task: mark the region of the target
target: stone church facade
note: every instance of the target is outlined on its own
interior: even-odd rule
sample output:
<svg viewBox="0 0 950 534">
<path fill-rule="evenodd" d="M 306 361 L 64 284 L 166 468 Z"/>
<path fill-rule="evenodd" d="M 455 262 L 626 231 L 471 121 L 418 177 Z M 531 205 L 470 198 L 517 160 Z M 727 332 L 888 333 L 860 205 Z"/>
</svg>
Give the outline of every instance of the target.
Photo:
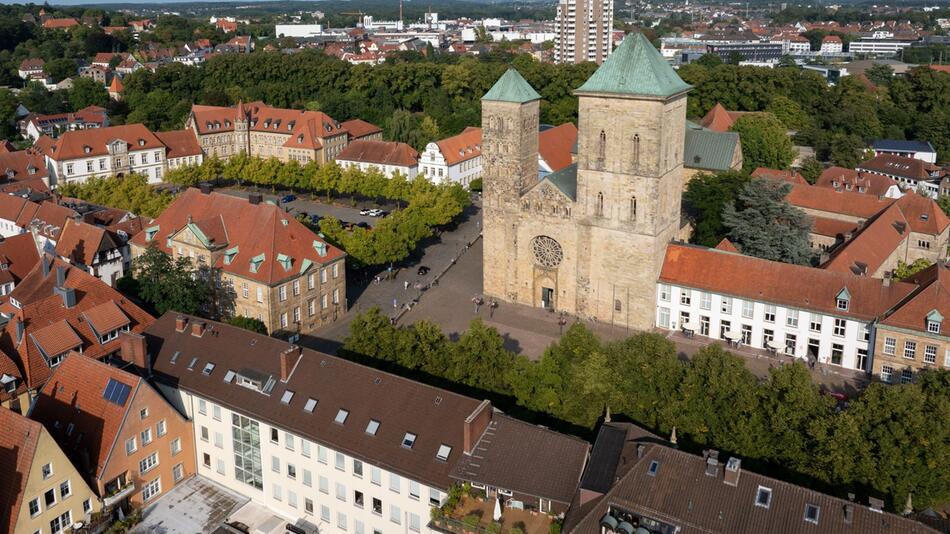
<svg viewBox="0 0 950 534">
<path fill-rule="evenodd" d="M 514 69 L 508 70 L 482 99 L 484 183 L 484 294 L 505 301 L 550 309 L 636 329 L 650 329 L 655 323 L 656 285 L 667 245 L 679 231 L 687 86 L 646 39 L 639 34 L 629 36 L 592 76 L 574 93 L 579 97 L 578 151 L 576 164 L 538 180 L 537 162 L 540 97 Z"/>
</svg>

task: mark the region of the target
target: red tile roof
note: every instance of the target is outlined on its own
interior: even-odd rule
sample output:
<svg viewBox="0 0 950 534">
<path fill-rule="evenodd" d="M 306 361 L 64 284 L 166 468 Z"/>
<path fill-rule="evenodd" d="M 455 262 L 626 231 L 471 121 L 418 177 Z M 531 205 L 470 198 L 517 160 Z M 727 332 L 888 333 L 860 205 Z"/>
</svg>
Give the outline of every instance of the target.
<svg viewBox="0 0 950 534">
<path fill-rule="evenodd" d="M 32 270 L 14 290 L 10 298 L 19 301 L 20 308 L 12 308 L 13 316 L 0 333 L 0 349 L 14 359 L 30 387 L 37 388 L 46 382 L 51 370 L 31 334 L 38 332 L 49 326 L 67 322 L 70 329 L 81 339 L 83 357 L 100 358 L 118 351 L 119 343 L 117 339 L 102 344 L 83 316 L 84 312 L 112 300 L 131 321 L 131 331 L 140 333 L 155 320 L 143 310 L 125 298 L 117 291 L 91 275 L 60 260 L 56 260 L 50 263 L 48 271 L 45 275 L 42 261 Z M 65 307 L 61 296 L 54 293 L 59 268 L 63 268 L 64 287 L 73 289 L 76 303 L 70 308 Z M 59 327 L 41 335 L 41 343 L 50 332 L 63 335 L 54 339 L 67 339 L 64 328 Z M 23 324 L 25 334 L 21 340 L 17 339 L 16 331 L 19 320 Z M 54 350 L 53 346 L 44 348 Z"/>
<path fill-rule="evenodd" d="M 16 519 L 19 515 L 36 452 L 38 441 L 44 426 L 10 409 L 0 408 L 0 426 L 3 430 L 0 434 L 0 473 L 4 474 L 0 479 L 0 508 L 4 513 L 0 518 L 0 534 L 12 534 L 17 531 Z M 44 462 L 49 459 L 41 458 Z"/>
<path fill-rule="evenodd" d="M 553 172 L 560 170 L 568 166 L 572 163 L 572 149 L 577 140 L 578 131 L 576 127 L 573 123 L 569 122 L 543 131 L 539 133 L 539 155 L 546 162 Z"/>
<path fill-rule="evenodd" d="M 352 119 L 341 123 L 342 129 L 346 130 L 349 136 L 350 140 L 362 138 L 371 135 L 381 133 L 382 129 L 368 122 L 358 119 Z"/>
<path fill-rule="evenodd" d="M 42 70 L 46 64 L 42 58 L 27 58 L 22 61 L 19 67 L 19 70 L 25 71 Z"/>
<path fill-rule="evenodd" d="M 124 85 L 118 75 L 114 75 L 111 81 L 108 90 L 109 93 L 121 94 L 124 90 Z"/>
<path fill-rule="evenodd" d="M 39 262 L 39 256 L 34 239 L 30 232 L 0 239 L 0 268 L 3 264 L 7 265 L 5 272 L 10 274 L 15 284 L 20 282 Z"/>
<path fill-rule="evenodd" d="M 830 237 L 843 236 L 857 231 L 857 227 L 856 223 L 842 220 L 823 217 L 812 217 L 813 223 L 811 232 L 815 234 Z"/>
<path fill-rule="evenodd" d="M 48 19 L 43 22 L 43 27 L 49 29 L 66 29 L 80 25 L 76 19 L 71 17 L 66 18 Z"/>
<path fill-rule="evenodd" d="M 916 232 L 932 235 L 941 234 L 950 224 L 950 219 L 933 199 L 920 195 L 910 190 L 902 197 L 895 202 L 899 206 L 912 230 Z"/>
<path fill-rule="evenodd" d="M 661 282 L 753 300 L 773 303 L 868 321 L 886 312 L 914 290 L 916 285 L 893 281 L 886 287 L 883 280 L 820 269 L 771 261 L 718 250 L 685 245 L 671 244 L 668 248 L 659 278 Z M 836 295 L 845 287 L 851 295 L 851 303 L 848 311 L 837 310 Z"/>
<path fill-rule="evenodd" d="M 201 147 L 193 130 L 187 129 L 161 132 L 155 132 L 155 136 L 167 147 L 166 158 L 170 159 L 183 157 L 200 155 L 203 153 Z"/>
<path fill-rule="evenodd" d="M 38 232 L 51 239 L 57 239 L 68 220 L 78 217 L 78 213 L 72 209 L 59 205 L 52 201 L 43 201 L 37 205 L 36 210 L 24 209 L 16 224 L 24 228 L 30 228 Z"/>
<path fill-rule="evenodd" d="M 97 253 L 115 249 L 119 247 L 105 229 L 85 222 L 77 222 L 72 219 L 68 219 L 56 244 L 55 251 L 57 255 L 68 260 L 72 263 L 87 266 L 94 265 Z"/>
<path fill-rule="evenodd" d="M 7 152 L 0 151 L 0 178 L 3 182 L 12 181 L 18 182 L 20 181 L 48 177 L 48 173 L 44 157 L 39 151 L 31 149 L 21 151 Z"/>
<path fill-rule="evenodd" d="M 832 166 L 824 170 L 816 182 L 815 186 L 841 191 L 845 190 L 858 193 L 863 193 L 873 196 L 882 197 L 887 193 L 888 189 L 897 184 L 892 178 L 874 173 L 864 173 L 851 169 L 836 166 Z"/>
<path fill-rule="evenodd" d="M 332 137 L 347 133 L 340 124 L 324 113 L 316 111 L 304 111 L 271 107 L 259 101 L 245 104 L 241 103 L 233 107 L 204 106 L 196 105 L 192 106 L 192 121 L 199 135 L 231 131 L 234 129 L 234 120 L 247 119 L 250 131 L 268 132 L 290 136 L 284 146 L 295 146 L 305 144 L 309 147 L 316 148 L 322 146 L 321 138 Z M 297 142 L 301 135 L 304 136 L 303 143 Z"/>
<path fill-rule="evenodd" d="M 96 479 L 102 474 L 128 411 L 141 386 L 141 379 L 137 376 L 101 362 L 73 353 L 66 357 L 52 375 L 36 399 L 30 416 L 52 430 L 57 421 L 61 429 L 74 424 L 73 436 L 67 436 L 63 433 L 53 435 L 64 450 L 70 452 L 78 459 L 88 454 L 88 469 L 75 459 L 76 467 L 84 474 L 92 474 Z M 110 379 L 125 385 L 131 390 L 123 406 L 107 400 L 103 394 Z"/>
<path fill-rule="evenodd" d="M 907 281 L 920 284 L 921 288 L 916 294 L 881 322 L 883 325 L 909 329 L 921 332 L 927 332 L 927 316 L 935 310 L 943 319 L 940 323 L 940 335 L 950 337 L 950 269 L 945 262 L 941 262 L 911 276 Z"/>
<path fill-rule="evenodd" d="M 736 120 L 741 116 L 750 112 L 727 111 L 723 105 L 717 102 L 713 108 L 709 110 L 705 116 L 700 120 L 700 124 L 704 127 L 717 132 L 728 132 Z"/>
<path fill-rule="evenodd" d="M 53 357 L 72 349 L 79 349 L 83 342 L 65 319 L 60 321 L 53 323 L 38 329 L 28 334 L 47 357 Z"/>
<path fill-rule="evenodd" d="M 808 185 L 808 183 L 800 173 L 794 171 L 773 169 L 762 167 L 758 167 L 750 174 L 754 178 L 766 178 L 796 184 L 801 184 Z"/>
<path fill-rule="evenodd" d="M 810 209 L 823 212 L 850 216 L 859 218 L 868 219 L 879 213 L 896 200 L 889 198 L 880 199 L 870 195 L 851 192 L 839 192 L 820 187 L 805 185 L 794 185 L 786 198 L 793 206 Z"/>
<path fill-rule="evenodd" d="M 146 240 L 148 232 L 141 232 L 130 239 L 133 244 L 142 247 L 155 243 L 162 251 L 171 252 L 166 246 L 166 238 L 184 229 L 189 221 L 207 221 L 215 217 L 220 217 L 227 236 L 222 243 L 220 236 L 216 236 L 214 248 L 225 246 L 229 249 L 238 249 L 228 264 L 222 255 L 212 266 L 233 274 L 272 285 L 301 273 L 304 266 L 311 264 L 326 264 L 344 256 L 343 251 L 324 242 L 308 229 L 275 205 L 267 203 L 252 205 L 249 200 L 218 193 L 203 194 L 196 188 L 189 188 L 175 199 L 161 215 L 154 220 L 152 227 L 157 227 L 157 232 L 150 242 Z M 279 253 L 291 258 L 290 270 L 285 269 L 278 260 Z M 251 259 L 264 256 L 256 272 L 251 270 Z M 320 256 L 314 244 L 325 244 L 326 252 L 324 256 Z"/>
<path fill-rule="evenodd" d="M 481 152 L 481 144 L 482 132 L 481 128 L 473 127 L 467 127 L 459 134 L 436 142 L 439 149 L 448 166 L 452 166 L 464 161 L 480 156 Z"/>
<path fill-rule="evenodd" d="M 124 141 L 129 152 L 152 149 L 164 149 L 164 144 L 147 128 L 141 124 L 124 125 L 64 132 L 55 142 L 49 155 L 51 159 L 58 161 L 81 158 L 109 155 L 108 144 L 116 140 Z"/>
<path fill-rule="evenodd" d="M 739 253 L 738 249 L 735 246 L 728 238 L 724 238 L 716 245 L 716 249 L 725 251 L 730 252 Z"/>
<path fill-rule="evenodd" d="M 107 301 L 83 312 L 83 316 L 98 334 L 103 335 L 131 324 L 129 318 L 114 301 Z"/>
<path fill-rule="evenodd" d="M 880 154 L 870 159 L 863 161 L 855 168 L 860 171 L 866 171 L 902 177 L 917 180 L 928 180 L 931 176 L 930 172 L 938 169 L 935 166 L 918 159 L 899 156 L 891 154 Z"/>
<path fill-rule="evenodd" d="M 413 148 L 404 143 L 385 141 L 357 139 L 351 142 L 335 157 L 337 161 L 348 161 L 407 167 L 411 167 L 417 165 L 419 154 Z"/>
</svg>

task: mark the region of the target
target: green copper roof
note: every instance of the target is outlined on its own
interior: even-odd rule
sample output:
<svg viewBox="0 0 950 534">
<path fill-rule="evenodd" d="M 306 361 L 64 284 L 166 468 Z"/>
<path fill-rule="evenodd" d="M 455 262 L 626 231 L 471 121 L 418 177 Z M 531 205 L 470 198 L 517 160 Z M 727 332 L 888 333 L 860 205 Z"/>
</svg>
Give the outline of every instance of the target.
<svg viewBox="0 0 950 534">
<path fill-rule="evenodd" d="M 638 33 L 628 35 L 595 72 L 577 91 L 586 92 L 667 97 L 687 90 L 691 87 L 682 80 L 646 37 Z"/>
<path fill-rule="evenodd" d="M 702 127 L 686 120 L 684 147 L 684 166 L 688 168 L 717 171 L 724 171 L 730 169 L 739 144 L 739 135 L 734 132 L 716 132 Z"/>
<path fill-rule="evenodd" d="M 534 90 L 514 68 L 509 68 L 482 98 L 482 100 L 522 103 L 540 99 L 540 95 Z"/>
<path fill-rule="evenodd" d="M 576 200 L 577 180 L 577 164 L 573 164 L 545 176 L 541 181 L 547 181 L 551 183 L 572 200 Z"/>
</svg>

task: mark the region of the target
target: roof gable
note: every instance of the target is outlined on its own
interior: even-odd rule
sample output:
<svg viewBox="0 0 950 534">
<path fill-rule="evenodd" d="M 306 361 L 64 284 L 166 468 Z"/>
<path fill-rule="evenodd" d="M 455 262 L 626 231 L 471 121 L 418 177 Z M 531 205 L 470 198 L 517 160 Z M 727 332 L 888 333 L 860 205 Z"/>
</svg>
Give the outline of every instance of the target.
<svg viewBox="0 0 950 534">
<path fill-rule="evenodd" d="M 689 90 L 692 87 L 684 82 L 642 33 L 636 33 L 626 37 L 595 72 L 576 92 L 581 93 L 600 93 L 658 97 L 669 97 Z"/>
</svg>

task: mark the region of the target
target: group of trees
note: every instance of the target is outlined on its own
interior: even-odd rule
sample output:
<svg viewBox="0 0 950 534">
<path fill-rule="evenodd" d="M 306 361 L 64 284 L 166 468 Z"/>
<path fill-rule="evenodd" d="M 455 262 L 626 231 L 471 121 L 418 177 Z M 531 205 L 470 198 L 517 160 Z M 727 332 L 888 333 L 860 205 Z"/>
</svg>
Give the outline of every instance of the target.
<svg viewBox="0 0 950 534">
<path fill-rule="evenodd" d="M 166 174 L 165 181 L 185 185 L 194 185 L 201 182 L 222 179 L 261 186 L 325 194 L 328 200 L 332 195 L 391 200 L 404 207 L 379 220 L 371 230 L 357 227 L 347 229 L 337 218 L 327 217 L 319 221 L 319 229 L 328 241 L 346 251 L 350 264 L 358 267 L 402 261 L 416 249 L 419 242 L 432 234 L 435 228 L 446 226 L 456 219 L 471 202 L 470 195 L 458 184 L 433 184 L 420 174 L 411 180 L 397 172 L 390 178 L 375 170 L 363 171 L 355 167 L 342 168 L 334 162 L 322 165 L 312 162 L 302 166 L 294 161 L 284 163 L 274 158 L 265 160 L 241 154 L 231 157 L 227 163 L 211 157 L 200 165 L 174 169 Z"/>
<path fill-rule="evenodd" d="M 395 327 L 376 309 L 355 317 L 342 354 L 424 381 L 467 390 L 470 395 L 488 397 L 501 408 L 520 417 L 586 435 L 608 408 L 615 417 L 626 418 L 665 436 L 676 428 L 681 446 L 695 450 L 710 446 L 742 457 L 745 465 L 801 483 L 840 493 L 848 490 L 885 496 L 891 508 L 901 510 L 910 492 L 917 507 L 934 506 L 950 500 L 950 427 L 942 423 L 950 414 L 950 371 L 921 372 L 916 383 L 897 386 L 872 385 L 839 412 L 830 398 L 820 393 L 804 364 L 793 364 L 772 370 L 763 381 L 751 374 L 741 360 L 714 343 L 686 362 L 679 359 L 674 345 L 661 335 L 644 333 L 616 342 L 603 342 L 582 325 L 574 324 L 537 362 L 507 351 L 500 333 L 477 320 L 455 342 L 446 337 L 436 324 L 424 321 L 405 327 Z"/>
<path fill-rule="evenodd" d="M 149 185 L 147 178 L 142 175 L 133 174 L 123 177 L 97 177 L 91 178 L 82 183 L 74 182 L 67 182 L 59 185 L 58 192 L 63 196 L 81 199 L 94 204 L 127 210 L 138 215 L 149 217 L 156 217 L 173 201 L 173 196 L 169 193 L 160 191 Z"/>
</svg>

